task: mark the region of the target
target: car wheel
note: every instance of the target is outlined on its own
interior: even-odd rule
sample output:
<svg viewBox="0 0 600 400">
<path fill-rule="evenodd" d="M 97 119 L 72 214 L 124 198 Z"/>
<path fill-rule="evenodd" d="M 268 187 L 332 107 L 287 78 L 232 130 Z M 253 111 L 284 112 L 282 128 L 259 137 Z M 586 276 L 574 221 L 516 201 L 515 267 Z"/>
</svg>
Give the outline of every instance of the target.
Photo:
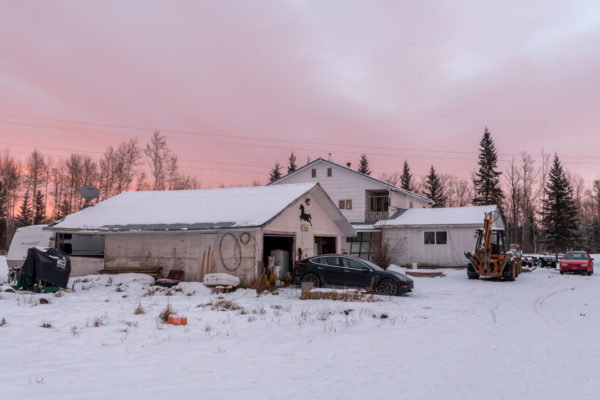
<svg viewBox="0 0 600 400">
<path fill-rule="evenodd" d="M 560 271 L 560 274 L 563 275 L 564 275 L 564 271 Z"/>
<path fill-rule="evenodd" d="M 398 289 L 396 284 L 393 280 L 389 279 L 383 279 L 377 283 L 376 289 L 377 293 L 394 296 L 396 294 Z"/>
<path fill-rule="evenodd" d="M 318 276 L 316 274 L 312 273 L 308 273 L 304 275 L 301 280 L 303 282 L 309 282 L 313 283 L 313 287 L 318 288 L 316 287 L 320 287 L 320 280 Z"/>
</svg>

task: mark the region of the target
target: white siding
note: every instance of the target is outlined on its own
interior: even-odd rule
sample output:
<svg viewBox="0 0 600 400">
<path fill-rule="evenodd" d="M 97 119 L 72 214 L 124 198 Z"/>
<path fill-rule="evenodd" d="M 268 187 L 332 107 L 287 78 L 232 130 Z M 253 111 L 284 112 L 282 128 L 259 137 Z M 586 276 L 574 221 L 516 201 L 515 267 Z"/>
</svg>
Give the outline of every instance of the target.
<svg viewBox="0 0 600 400">
<path fill-rule="evenodd" d="M 341 234 L 340 230 L 319 204 L 309 195 L 304 197 L 290 206 L 275 219 L 264 227 L 264 234 L 275 233 L 286 233 L 295 236 L 295 244 L 293 260 L 298 260 L 298 249 L 302 249 L 302 258 L 305 258 L 314 256 L 314 236 L 336 237 L 336 248 L 339 253 L 341 245 Z M 300 220 L 300 211 L 299 206 L 302 204 L 305 208 L 305 213 L 311 214 L 311 223 Z M 307 198 L 311 199 L 310 205 L 305 204 Z M 305 230 L 301 229 L 304 224 Z"/>
<path fill-rule="evenodd" d="M 430 206 L 426 201 L 415 197 L 411 197 L 400 193 L 391 191 L 390 202 L 390 217 L 399 209 L 422 208 L 429 208 Z M 412 201 L 412 207 L 410 206 Z"/>
<path fill-rule="evenodd" d="M 319 161 L 305 169 L 299 171 L 283 180 L 281 184 L 311 182 L 318 182 L 328 194 L 336 206 L 339 206 L 339 200 L 352 200 L 352 210 L 341 209 L 342 214 L 351 222 L 365 222 L 366 195 L 365 191 L 370 190 L 389 190 L 388 186 L 350 171 L 345 168 L 330 164 L 326 162 Z M 399 208 L 409 208 L 409 202 L 413 201 L 413 207 L 422 207 L 427 203 L 417 198 L 409 197 L 399 193 L 392 192 L 392 206 L 397 207 L 390 210 L 390 215 Z M 327 168 L 332 168 L 332 176 L 328 178 L 327 173 Z M 312 169 L 316 169 L 317 174 L 315 178 L 312 177 Z"/>
<path fill-rule="evenodd" d="M 467 261 L 464 255 L 464 250 L 473 251 L 475 244 L 474 232 L 476 227 L 439 227 L 388 228 L 382 229 L 383 240 L 396 252 L 393 257 L 393 263 L 402 266 L 410 266 L 413 262 L 424 267 L 466 267 Z M 424 231 L 447 231 L 447 245 L 424 245 Z"/>
</svg>

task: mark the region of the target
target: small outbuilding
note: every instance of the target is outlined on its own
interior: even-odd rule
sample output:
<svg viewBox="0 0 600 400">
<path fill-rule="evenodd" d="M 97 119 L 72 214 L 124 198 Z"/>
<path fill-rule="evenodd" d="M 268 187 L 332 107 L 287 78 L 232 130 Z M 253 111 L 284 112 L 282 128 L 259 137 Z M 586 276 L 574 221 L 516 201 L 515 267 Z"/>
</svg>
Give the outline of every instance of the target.
<svg viewBox="0 0 600 400">
<path fill-rule="evenodd" d="M 426 208 L 402 210 L 390 219 L 377 222 L 374 227 L 380 230 L 382 240 L 394 264 L 406 266 L 411 266 L 414 262 L 420 267 L 466 267 L 467 261 L 463 251 L 473 251 L 475 244 L 475 230 L 483 227 L 485 213 L 496 212 L 498 216 L 494 222 L 494 227 L 504 229 L 504 221 L 495 204 L 489 206 L 481 206 L 446 208 Z"/>
<path fill-rule="evenodd" d="M 56 232 L 69 233 L 100 233 L 105 235 L 104 270 L 126 269 L 135 270 L 159 269 L 164 276 L 172 269 L 184 269 L 184 280 L 201 281 L 206 273 L 225 272 L 239 277 L 243 286 L 250 286 L 261 273 L 271 255 L 281 264 L 283 271 L 291 269 L 295 260 L 317 255 L 324 246 L 329 252 L 341 251 L 342 237 L 353 237 L 357 233 L 317 182 L 285 185 L 177 191 L 152 191 L 126 192 L 70 215 L 48 228 Z"/>
</svg>

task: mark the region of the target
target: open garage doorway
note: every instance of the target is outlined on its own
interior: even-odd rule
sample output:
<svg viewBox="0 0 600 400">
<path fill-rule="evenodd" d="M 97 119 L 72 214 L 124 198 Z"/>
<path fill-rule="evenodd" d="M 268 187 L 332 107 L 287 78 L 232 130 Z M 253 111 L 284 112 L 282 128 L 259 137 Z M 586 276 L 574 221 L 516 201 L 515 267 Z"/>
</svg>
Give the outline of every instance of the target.
<svg viewBox="0 0 600 400">
<path fill-rule="evenodd" d="M 289 235 L 264 235 L 263 240 L 263 265 L 268 268 L 269 264 L 269 256 L 274 257 L 273 261 L 274 265 L 281 265 L 280 277 L 284 279 L 291 278 L 291 269 L 293 265 L 294 247 L 294 236 Z"/>
<path fill-rule="evenodd" d="M 329 237 L 315 236 L 315 255 L 328 254 L 336 254 L 336 237 Z"/>
</svg>

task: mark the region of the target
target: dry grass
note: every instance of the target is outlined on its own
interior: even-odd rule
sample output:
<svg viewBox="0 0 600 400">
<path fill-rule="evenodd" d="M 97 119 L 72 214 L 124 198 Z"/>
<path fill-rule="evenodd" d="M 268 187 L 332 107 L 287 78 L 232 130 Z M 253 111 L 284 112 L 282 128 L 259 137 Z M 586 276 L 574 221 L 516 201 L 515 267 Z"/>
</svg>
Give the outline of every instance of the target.
<svg viewBox="0 0 600 400">
<path fill-rule="evenodd" d="M 50 322 L 43 320 L 40 326 L 40 327 L 45 328 L 52 328 L 52 324 Z"/>
<path fill-rule="evenodd" d="M 7 325 L 7 321 L 5 317 L 3 317 L 0 321 L 0 326 L 4 326 Z"/>
<path fill-rule="evenodd" d="M 10 293 L 16 293 L 16 291 L 12 288 L 7 288 L 6 290 L 5 288 L 5 292 Z"/>
<path fill-rule="evenodd" d="M 209 303 L 209 306 L 210 304 L 212 310 L 223 311 L 232 311 L 243 310 L 243 307 L 240 306 L 234 302 L 229 300 L 217 300 L 219 301 Z"/>
<path fill-rule="evenodd" d="M 148 287 L 143 297 L 152 296 L 154 295 L 156 291 L 155 288 L 151 287 Z"/>
<path fill-rule="evenodd" d="M 93 327 L 99 327 L 105 325 L 106 316 L 103 314 L 104 315 L 97 316 L 92 324 Z"/>
<path fill-rule="evenodd" d="M 165 294 L 165 296 L 171 296 L 173 295 L 173 291 L 170 289 L 166 289 Z"/>
<path fill-rule="evenodd" d="M 49 304 L 49 300 L 45 298 L 40 298 L 39 300 L 39 304 Z"/>
<path fill-rule="evenodd" d="M 64 290 L 60 289 L 62 290 L 58 290 L 60 291 L 55 292 L 54 296 L 57 297 L 63 297 L 64 293 L 65 293 Z"/>
<path fill-rule="evenodd" d="M 166 307 L 163 309 L 159 315 L 159 319 L 165 323 L 166 323 L 169 317 L 169 316 L 174 315 L 177 313 L 175 311 L 170 304 L 169 302 Z"/>
<path fill-rule="evenodd" d="M 134 314 L 137 315 L 145 314 L 145 311 L 141 303 L 141 301 L 140 300 L 134 310 Z"/>
<path fill-rule="evenodd" d="M 367 296 L 363 293 L 355 290 L 346 290 L 342 291 L 330 290 L 313 290 L 308 287 L 302 289 L 300 300 L 319 300 L 323 299 L 348 302 L 376 302 L 380 300 L 371 295 Z"/>
<path fill-rule="evenodd" d="M 175 292 L 183 292 L 183 291 L 182 287 L 178 286 L 175 286 L 174 289 Z"/>
</svg>

